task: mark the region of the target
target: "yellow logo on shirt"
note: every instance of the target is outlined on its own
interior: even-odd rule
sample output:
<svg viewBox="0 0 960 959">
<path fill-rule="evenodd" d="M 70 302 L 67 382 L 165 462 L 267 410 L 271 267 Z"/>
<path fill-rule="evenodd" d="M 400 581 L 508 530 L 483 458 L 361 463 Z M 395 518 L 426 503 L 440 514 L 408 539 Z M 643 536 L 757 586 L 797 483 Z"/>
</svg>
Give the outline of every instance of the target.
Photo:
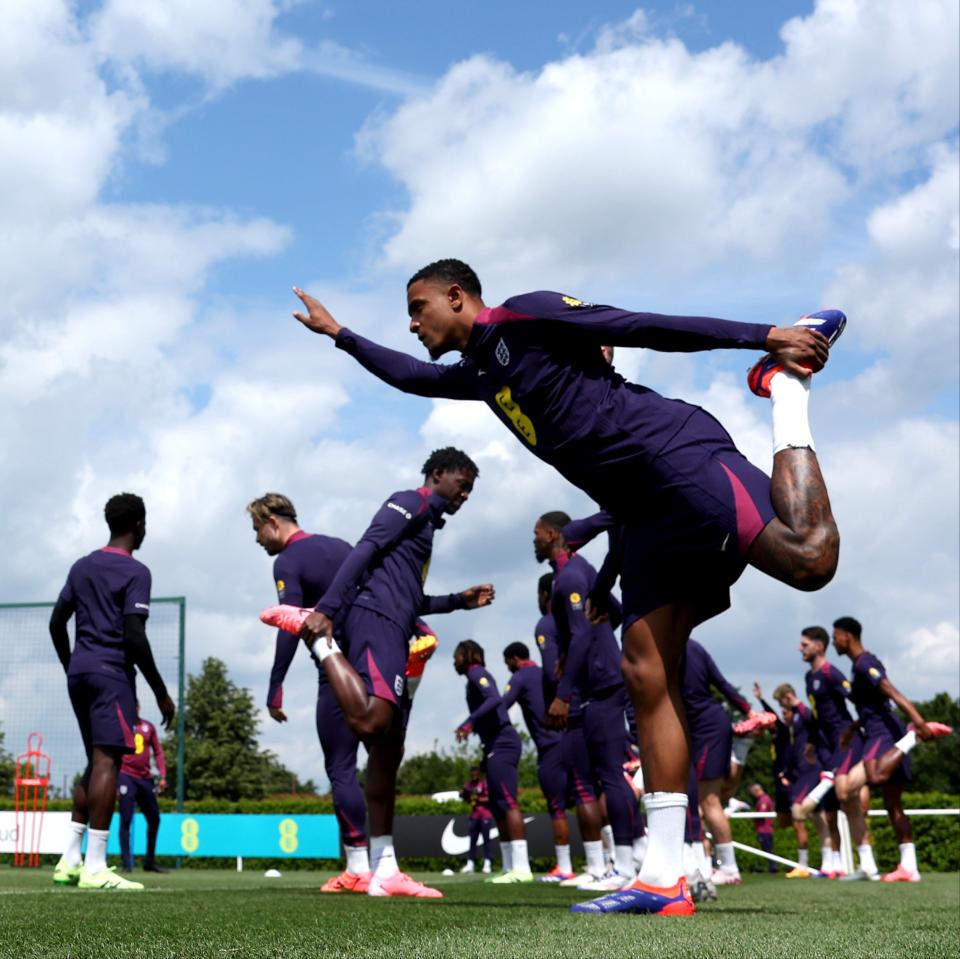
<svg viewBox="0 0 960 959">
<path fill-rule="evenodd" d="M 571 603 L 575 604 L 581 602 L 581 598 L 580 593 L 574 592 L 570 594 L 570 599 Z"/>
<path fill-rule="evenodd" d="M 873 678 L 880 678 L 881 674 L 880 671 L 873 667 L 868 668 L 868 674 Z"/>
<path fill-rule="evenodd" d="M 537 446 L 537 441 L 535 427 L 527 415 L 523 413 L 519 406 L 513 399 L 509 386 L 503 386 L 495 395 L 496 402 L 521 436 L 530 446 Z"/>
<path fill-rule="evenodd" d="M 849 690 L 851 689 L 851 685 L 849 681 L 847 680 L 843 680 L 842 685 L 845 690 Z"/>
<path fill-rule="evenodd" d="M 489 685 L 489 682 L 486 677 L 480 677 L 478 682 L 480 686 L 485 686 Z"/>
<path fill-rule="evenodd" d="M 135 754 L 139 755 L 143 753 L 145 748 L 145 743 L 144 736 L 139 732 L 137 732 L 134 737 L 135 749 Z"/>
<path fill-rule="evenodd" d="M 282 596 L 285 589 L 285 580 L 279 579 L 276 583 L 278 594 Z"/>
<path fill-rule="evenodd" d="M 562 301 L 567 305 L 571 307 L 580 307 L 584 305 L 583 301 L 576 298 L 565 295 L 562 297 Z"/>
<path fill-rule="evenodd" d="M 505 687 L 505 691 L 508 692 L 511 690 L 511 684 L 508 683 Z"/>
<path fill-rule="evenodd" d="M 537 643 L 541 646 L 545 644 L 546 640 L 545 635 L 541 634 L 536 637 Z"/>
</svg>

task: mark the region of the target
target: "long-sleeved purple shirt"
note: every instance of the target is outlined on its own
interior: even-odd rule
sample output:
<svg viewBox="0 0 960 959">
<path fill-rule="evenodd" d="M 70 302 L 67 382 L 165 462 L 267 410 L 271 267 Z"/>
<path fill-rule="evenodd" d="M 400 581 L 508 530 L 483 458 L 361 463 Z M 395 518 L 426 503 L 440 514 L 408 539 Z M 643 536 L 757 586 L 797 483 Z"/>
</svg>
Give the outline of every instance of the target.
<svg viewBox="0 0 960 959">
<path fill-rule="evenodd" d="M 518 735 L 510 722 L 507 712 L 493 676 L 481 665 L 474 664 L 469 667 L 466 675 L 467 681 L 466 696 L 467 704 L 470 714 L 467 719 L 461 726 L 469 731 L 476 733 L 486 748 L 490 747 L 500 739 L 519 739 Z"/>
<path fill-rule="evenodd" d="M 716 688 L 731 704 L 745 713 L 750 711 L 749 704 L 720 672 L 709 653 L 697 640 L 689 639 L 681 665 L 681 693 L 686 709 L 688 722 L 692 728 L 700 724 L 711 723 L 730 724 L 729 718 L 711 694 L 711 687 Z"/>
<path fill-rule="evenodd" d="M 278 602 L 303 608 L 313 607 L 325 593 L 352 548 L 347 542 L 335 537 L 311 534 L 298 530 L 290 536 L 283 549 L 274 560 L 273 573 L 277 591 Z M 267 705 L 274 708 L 282 707 L 282 685 L 300 643 L 298 635 L 279 629 L 276 638 L 275 654 L 268 685 Z"/>
<path fill-rule="evenodd" d="M 332 620 L 353 604 L 375 611 L 400 626 L 407 635 L 412 633 L 418 616 L 464 608 L 465 602 L 461 594 L 456 593 L 438 597 L 425 596 L 423 588 L 429 567 L 434 531 L 444 525 L 443 513 L 448 501 L 424 488 L 393 493 L 375 515 L 370 525 L 341 566 L 334 580 L 314 607 Z"/>
<path fill-rule="evenodd" d="M 596 572 L 586 559 L 576 554 L 569 556 L 561 554 L 554 563 L 556 571 L 551 599 L 551 608 L 557 631 L 559 655 L 562 659 L 563 671 L 558 684 L 557 696 L 568 703 L 576 692 L 582 701 L 597 693 L 622 684 L 621 655 L 610 623 L 592 625 L 587 618 L 585 608 L 586 600 L 596 580 Z"/>
<path fill-rule="evenodd" d="M 894 735 L 898 737 L 904 732 L 904 725 L 894 711 L 894 703 L 880 687 L 881 681 L 887 677 L 884 665 L 877 657 L 866 650 L 853 662 L 851 698 L 857 709 L 859 721 L 868 740 L 884 735 Z"/>
<path fill-rule="evenodd" d="M 527 660 L 513 673 L 505 687 L 502 699 L 505 707 L 508 711 L 515 703 L 519 703 L 526 726 L 538 752 L 559 743 L 561 735 L 558 731 L 548 729 L 545 724 L 545 708 L 542 669 L 531 660 Z"/>
<path fill-rule="evenodd" d="M 653 476 L 653 460 L 698 408 L 678 400 L 668 399 L 647 388 L 626 382 L 601 356 L 600 344 L 651 348 L 663 351 L 692 351 L 719 348 L 764 348 L 771 325 L 749 324 L 704 317 L 684 317 L 630 312 L 607 306 L 589 304 L 559 293 L 542 291 L 509 298 L 502 306 L 483 309 L 477 316 L 459 364 L 430 364 L 378 345 L 343 327 L 335 343 L 382 380 L 404 391 L 424 396 L 482 400 L 524 445 L 617 517 L 630 517 L 643 500 L 642 477 Z M 634 465 L 638 482 L 625 483 L 623 469 L 628 464 Z"/>
<path fill-rule="evenodd" d="M 820 669 L 808 671 L 805 676 L 806 691 L 817 725 L 817 749 L 822 763 L 828 765 L 843 733 L 853 722 L 845 701 L 850 697 L 851 684 L 840 670 L 825 660 Z"/>
</svg>

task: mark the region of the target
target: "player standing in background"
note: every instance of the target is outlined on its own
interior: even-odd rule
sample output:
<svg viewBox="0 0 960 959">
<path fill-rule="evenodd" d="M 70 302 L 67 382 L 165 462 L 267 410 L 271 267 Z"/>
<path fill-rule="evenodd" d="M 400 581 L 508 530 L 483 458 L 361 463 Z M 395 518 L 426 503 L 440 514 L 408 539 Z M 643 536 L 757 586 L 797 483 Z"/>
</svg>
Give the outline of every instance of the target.
<svg viewBox="0 0 960 959">
<path fill-rule="evenodd" d="M 159 779 L 159 789 L 161 793 L 166 789 L 166 766 L 164 753 L 155 726 L 141 717 L 139 700 L 136 704 L 137 717 L 134 732 L 134 751 L 123 756 L 118 779 L 120 818 L 119 836 L 123 868 L 127 871 L 134 869 L 134 857 L 130 840 L 130 829 L 136 806 L 143 813 L 147 826 L 146 855 L 143 862 L 144 871 L 160 873 L 167 873 L 167 869 L 158 865 L 155 860 L 156 845 L 160 823 L 160 813 L 151 772 L 151 752 L 155 760 Z"/>
<path fill-rule="evenodd" d="M 52 613 L 49 628 L 54 647 L 67 676 L 68 691 L 87 755 L 87 766 L 74 791 L 69 843 L 52 876 L 54 883 L 89 889 L 143 890 L 143 885 L 118 876 L 105 862 L 109 829 L 116 801 L 118 775 L 123 756 L 134 749 L 133 729 L 136 721 L 135 675 L 138 667 L 156 697 L 165 729 L 171 726 L 176 709 L 155 664 L 144 626 L 150 610 L 151 572 L 131 554 L 141 546 L 146 534 L 145 505 L 138 495 L 123 492 L 109 499 L 103 512 L 110 532 L 109 544 L 74 562 Z M 67 625 L 76 614 L 76 641 L 72 653 Z M 83 835 L 87 834 L 86 857 L 81 854 Z"/>
<path fill-rule="evenodd" d="M 340 538 L 304 532 L 299 526 L 296 508 L 287 496 L 273 491 L 251 501 L 246 507 L 259 545 L 274 559 L 273 576 L 279 603 L 296 607 L 313 607 L 325 593 L 352 547 Z M 318 677 L 315 723 L 346 858 L 346 868 L 341 874 L 328 880 L 320 889 L 325 893 L 367 893 L 371 876 L 366 829 L 366 805 L 357 774 L 358 737 L 349 727 L 319 661 L 314 656 Z M 275 653 L 268 684 L 267 704 L 270 715 L 277 723 L 288 722 L 283 707 L 283 683 L 301 641 L 296 633 L 281 628 L 276 635 Z"/>
<path fill-rule="evenodd" d="M 839 536 L 814 448 L 807 415 L 810 374 L 822 368 L 847 319 L 838 310 L 815 314 L 790 329 L 705 318 L 632 313 L 545 291 L 516 297 L 493 310 L 483 303 L 480 279 L 466 263 L 446 258 L 420 269 L 407 283 L 409 327 L 435 360 L 454 349 L 463 355 L 458 365 L 427 364 L 373 343 L 339 325 L 321 303 L 295 288 L 307 311 L 293 316 L 314 332 L 325 334 L 386 383 L 416 395 L 482 400 L 525 445 L 624 524 L 624 674 L 634 702 L 647 786 L 649 845 L 634 897 L 613 897 L 595 908 L 691 914 L 694 910 L 683 875 L 682 856 L 689 754 L 679 689 L 679 663 L 692 628 L 729 607 L 729 589 L 748 563 L 797 589 L 818 590 L 833 578 L 839 557 Z M 600 345 L 647 347 L 671 352 L 729 348 L 769 351 L 749 373 L 750 389 L 772 399 L 774 444 L 773 479 L 749 464 L 714 417 L 697 408 L 624 381 L 601 356 Z"/>
<path fill-rule="evenodd" d="M 399 871 L 392 836 L 396 793 L 396 776 L 402 756 L 409 705 L 406 678 L 410 639 L 420 614 L 484 607 L 494 600 L 493 586 L 484 584 L 442 597 L 424 596 L 424 585 L 429 567 L 435 530 L 445 525 L 444 515 L 454 515 L 468 499 L 478 474 L 477 465 L 462 451 L 450 447 L 434 451 L 423 466 L 424 484 L 418 489 L 396 492 L 385 501 L 319 601 L 303 623 L 299 634 L 320 660 L 349 727 L 365 744 L 369 756 L 366 787 L 373 875 L 367 894 L 374 896 L 410 896 L 418 898 L 442 898 L 442 894 Z M 343 646 L 343 650 L 334 638 L 334 629 Z"/>
<path fill-rule="evenodd" d="M 546 728 L 543 670 L 531 660 L 529 648 L 523 643 L 515 642 L 508 645 L 503 652 L 504 661 L 511 676 L 504 690 L 503 703 L 508 712 L 515 702 L 519 704 L 528 731 L 537 751 L 539 783 L 551 817 L 556 857 L 556 864 L 547 875 L 557 877 L 562 881 L 573 876 L 569 839 L 569 827 L 566 816 L 567 777 L 563 759 L 562 732 Z"/>
<path fill-rule="evenodd" d="M 482 837 L 483 844 L 483 874 L 490 874 L 492 870 L 491 828 L 495 818 L 490 807 L 490 800 L 486 775 L 481 767 L 475 766 L 470 768 L 470 780 L 461 787 L 461 798 L 472 807 L 469 816 L 469 856 L 467 862 L 459 871 L 464 874 L 474 873 L 480 866 L 480 853 L 479 844 Z"/>
<path fill-rule="evenodd" d="M 772 818 L 757 818 L 755 822 L 755 829 L 759 846 L 764 852 L 773 853 L 773 837 L 774 827 Z M 754 783 L 747 790 L 754 800 L 754 811 L 758 813 L 767 813 L 774 812 L 774 802 L 759 783 Z M 774 861 L 768 860 L 767 868 L 769 873 L 777 873 L 778 869 Z"/>
<path fill-rule="evenodd" d="M 777 718 L 772 734 L 771 755 L 771 762 L 774 785 L 774 809 L 777 815 L 777 824 L 784 829 L 792 828 L 793 822 L 791 811 L 791 787 L 785 782 L 786 772 L 791 762 L 790 754 L 791 742 L 790 729 L 782 719 Z M 755 682 L 753 688 L 754 695 L 766 713 L 776 716 L 775 710 L 765 701 L 759 682 Z"/>
<path fill-rule="evenodd" d="M 716 687 L 732 706 L 751 716 L 753 712 L 746 701 L 720 672 L 712 658 L 700 643 L 692 638 L 687 642 L 685 656 L 681 662 L 681 692 L 690 732 L 692 762 L 698 779 L 701 814 L 712 836 L 720 867 L 711 875 L 714 885 L 740 884 L 741 878 L 732 841 L 732 832 L 721 801 L 723 783 L 729 769 L 733 734 L 730 717 L 713 697 L 711 689 Z"/>
<path fill-rule="evenodd" d="M 813 821 L 820 840 L 823 866 L 832 863 L 832 841 L 822 812 L 816 808 L 809 813 L 804 810 L 803 802 L 820 780 L 821 769 L 816 752 L 816 724 L 811 709 L 798 698 L 792 685 L 783 682 L 772 693 L 783 711 L 784 722 L 789 726 L 791 733 L 791 764 L 787 775 L 791 788 L 791 812 L 798 841 L 798 867 L 787 873 L 787 879 L 810 878 L 808 838 L 805 822 L 808 817 Z"/>
<path fill-rule="evenodd" d="M 862 626 L 855 618 L 844 616 L 833 623 L 833 643 L 838 653 L 848 656 L 853 664 L 850 696 L 856 707 L 864 738 L 863 759 L 847 775 L 841 800 L 857 801 L 862 784 L 879 785 L 883 793 L 885 807 L 899 844 L 900 860 L 898 867 L 882 877 L 884 882 L 920 882 L 911 826 L 902 806 L 903 786 L 911 780 L 908 754 L 919 741 L 950 733 L 950 727 L 926 722 L 911 701 L 891 683 L 880 660 L 865 649 L 861 641 Z M 908 730 L 893 710 L 895 703 L 911 721 Z"/>
<path fill-rule="evenodd" d="M 594 588 L 597 573 L 583 556 L 571 552 L 562 531 L 571 521 L 565 513 L 554 511 L 542 514 L 534 526 L 534 554 L 538 562 L 549 562 L 555 572 L 550 610 L 556 623 L 561 673 L 555 697 L 547 709 L 547 725 L 560 730 L 566 726 L 571 702 L 576 694 L 581 704 L 584 733 L 593 780 L 602 790 L 614 839 L 614 868 L 600 878 L 579 887 L 600 891 L 620 890 L 634 880 L 633 841 L 639 812 L 636 797 L 623 776 L 623 764 L 627 750 L 627 736 L 624 714 L 626 699 L 620 667 L 620 651 L 609 622 L 591 623 L 586 614 L 586 598 Z"/>
<path fill-rule="evenodd" d="M 489 797 L 498 825 L 501 847 L 509 842 L 511 867 L 509 871 L 488 881 L 497 884 L 523 883 L 532 882 L 523 817 L 518 805 L 518 770 L 522 749 L 520 737 L 510 721 L 493 677 L 486 669 L 483 648 L 473 640 L 463 640 L 454 650 L 454 666 L 457 673 L 467 677 L 466 698 L 470 715 L 455 729 L 457 742 L 464 742 L 472 732 L 482 741 Z"/>
</svg>

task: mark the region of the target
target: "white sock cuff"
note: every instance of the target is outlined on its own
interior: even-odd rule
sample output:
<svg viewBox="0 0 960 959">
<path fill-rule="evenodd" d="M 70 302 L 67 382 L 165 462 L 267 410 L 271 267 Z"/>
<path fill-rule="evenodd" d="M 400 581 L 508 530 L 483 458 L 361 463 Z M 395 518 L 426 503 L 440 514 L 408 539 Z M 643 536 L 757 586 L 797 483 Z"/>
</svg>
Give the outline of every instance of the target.
<svg viewBox="0 0 960 959">
<path fill-rule="evenodd" d="M 917 742 L 917 736 L 915 731 L 910 730 L 899 740 L 895 743 L 895 747 L 901 750 L 901 752 L 906 753 L 910 752 L 915 746 Z"/>
<path fill-rule="evenodd" d="M 315 654 L 321 663 L 329 656 L 336 653 L 343 654 L 336 640 L 332 638 L 330 646 L 324 637 L 320 637 L 314 644 L 312 650 Z"/>
<path fill-rule="evenodd" d="M 653 792 L 644 795 L 643 800 L 644 805 L 647 811 L 678 807 L 687 808 L 688 804 L 688 798 L 686 793 L 666 792 Z"/>
</svg>

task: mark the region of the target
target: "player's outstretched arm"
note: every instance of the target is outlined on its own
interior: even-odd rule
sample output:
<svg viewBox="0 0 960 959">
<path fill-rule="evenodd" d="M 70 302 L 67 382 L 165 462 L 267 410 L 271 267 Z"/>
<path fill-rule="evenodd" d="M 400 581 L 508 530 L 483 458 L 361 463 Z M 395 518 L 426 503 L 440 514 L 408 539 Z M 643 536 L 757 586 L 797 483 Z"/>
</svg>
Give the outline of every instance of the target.
<svg viewBox="0 0 960 959">
<path fill-rule="evenodd" d="M 925 721 L 911 701 L 894 686 L 886 676 L 878 682 L 879 689 L 892 700 L 908 717 L 915 728 L 917 736 L 922 740 L 928 740 L 933 736 Z"/>
<path fill-rule="evenodd" d="M 293 316 L 307 328 L 318 334 L 326 335 L 335 339 L 341 327 L 320 301 L 294 286 L 293 291 L 303 304 L 306 312 L 294 311 Z"/>
<path fill-rule="evenodd" d="M 484 607 L 489 605 L 495 600 L 495 589 L 493 584 L 487 583 L 474 586 L 462 591 L 460 595 L 463 599 L 465 609 L 475 609 Z"/>
</svg>

